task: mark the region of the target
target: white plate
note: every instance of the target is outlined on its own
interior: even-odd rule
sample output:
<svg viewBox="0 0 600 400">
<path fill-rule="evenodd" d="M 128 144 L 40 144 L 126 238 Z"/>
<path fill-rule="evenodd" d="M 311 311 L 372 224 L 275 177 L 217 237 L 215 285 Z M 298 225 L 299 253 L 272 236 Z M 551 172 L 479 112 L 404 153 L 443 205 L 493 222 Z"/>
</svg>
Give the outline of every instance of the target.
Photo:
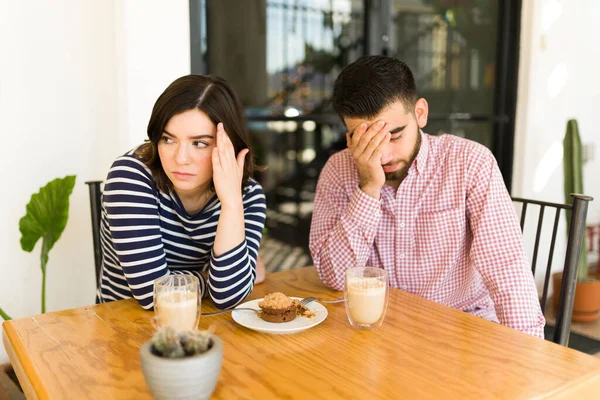
<svg viewBox="0 0 600 400">
<path fill-rule="evenodd" d="M 268 322 L 263 320 L 255 313 L 251 311 L 232 311 L 232 317 L 235 322 L 247 328 L 265 333 L 274 334 L 290 334 L 305 330 L 315 326 L 325 320 L 328 314 L 327 309 L 318 302 L 314 301 L 306 307 L 316 315 L 311 318 L 299 316 L 293 320 L 288 322 L 276 323 Z M 250 308 L 260 310 L 258 305 L 263 299 L 261 298 L 240 304 L 235 308 Z M 302 298 L 295 297 L 290 298 L 300 300 Z"/>
</svg>

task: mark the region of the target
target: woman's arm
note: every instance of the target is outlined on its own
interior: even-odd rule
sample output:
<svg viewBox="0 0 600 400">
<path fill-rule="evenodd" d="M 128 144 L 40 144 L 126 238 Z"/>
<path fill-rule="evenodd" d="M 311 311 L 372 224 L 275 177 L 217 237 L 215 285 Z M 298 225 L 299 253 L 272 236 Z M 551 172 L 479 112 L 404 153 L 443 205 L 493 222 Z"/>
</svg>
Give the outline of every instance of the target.
<svg viewBox="0 0 600 400">
<path fill-rule="evenodd" d="M 244 239 L 231 248 L 219 255 L 213 250 L 210 263 L 208 283 L 210 297 L 218 308 L 229 308 L 244 300 L 252 291 L 256 274 L 256 262 L 266 215 L 266 200 L 262 188 L 258 183 L 250 181 L 243 198 L 244 218 Z M 227 235 L 228 227 L 224 224 L 220 234 Z"/>
<path fill-rule="evenodd" d="M 221 204 L 221 210 L 212 253 L 209 277 L 209 294 L 218 308 L 230 307 L 242 301 L 252 290 L 256 274 L 256 261 L 264 224 L 266 207 L 265 196 L 259 184 L 255 182 L 249 183 L 243 197 L 241 189 L 244 167 L 244 162 L 248 149 L 241 150 L 236 156 L 232 143 L 220 122 L 217 127 L 217 145 L 213 150 L 212 164 L 213 168 L 213 180 L 216 192 Z"/>
</svg>

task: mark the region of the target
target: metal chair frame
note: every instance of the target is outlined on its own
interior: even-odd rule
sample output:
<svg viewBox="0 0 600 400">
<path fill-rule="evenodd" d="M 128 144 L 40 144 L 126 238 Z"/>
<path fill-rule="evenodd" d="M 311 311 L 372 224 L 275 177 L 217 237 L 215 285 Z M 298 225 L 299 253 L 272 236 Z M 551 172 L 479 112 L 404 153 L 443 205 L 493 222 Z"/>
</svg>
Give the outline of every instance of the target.
<svg viewBox="0 0 600 400">
<path fill-rule="evenodd" d="M 101 211 L 102 207 L 101 200 L 102 190 L 101 185 L 104 181 L 88 181 L 84 183 L 87 184 L 89 189 L 90 206 L 91 214 L 92 232 L 94 255 L 96 286 L 98 288 L 100 284 L 99 280 L 102 266 L 102 251 L 100 239 L 100 233 Z"/>
<path fill-rule="evenodd" d="M 584 239 L 587 213 L 589 203 L 594 198 L 579 194 L 571 194 L 573 205 L 547 202 L 529 199 L 513 197 L 513 202 L 522 204 L 520 220 L 521 229 L 523 232 L 526 216 L 527 206 L 532 204 L 540 207 L 538 216 L 532 264 L 532 273 L 535 274 L 545 208 L 552 208 L 556 209 L 548 259 L 544 279 L 544 284 L 541 302 L 541 310 L 545 313 L 548 294 L 549 283 L 556 239 L 561 211 L 571 212 L 570 223 L 570 228 L 568 235 L 566 253 L 556 319 L 556 326 L 554 331 L 553 342 L 566 346 L 568 345 L 575 292 L 575 288 L 580 256 Z"/>
</svg>

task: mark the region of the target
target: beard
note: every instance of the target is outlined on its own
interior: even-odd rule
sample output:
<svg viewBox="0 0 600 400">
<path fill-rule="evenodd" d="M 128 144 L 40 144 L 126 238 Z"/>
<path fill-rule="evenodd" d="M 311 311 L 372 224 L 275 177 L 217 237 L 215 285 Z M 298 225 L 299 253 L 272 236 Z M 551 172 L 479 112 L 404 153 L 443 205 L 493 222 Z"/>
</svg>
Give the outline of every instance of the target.
<svg viewBox="0 0 600 400">
<path fill-rule="evenodd" d="M 392 181 L 401 182 L 407 175 L 410 167 L 414 161 L 420 149 L 421 139 L 420 133 L 418 133 L 417 140 L 413 149 L 408 159 L 398 159 L 386 164 L 385 166 L 402 164 L 402 166 L 397 170 L 389 173 L 385 173 L 386 181 Z"/>
</svg>

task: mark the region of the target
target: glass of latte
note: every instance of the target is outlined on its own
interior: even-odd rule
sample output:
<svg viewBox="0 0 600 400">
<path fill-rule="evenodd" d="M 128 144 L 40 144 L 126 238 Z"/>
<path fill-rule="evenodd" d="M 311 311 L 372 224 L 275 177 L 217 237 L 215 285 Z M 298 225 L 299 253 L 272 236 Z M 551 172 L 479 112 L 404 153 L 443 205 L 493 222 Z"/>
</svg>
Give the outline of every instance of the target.
<svg viewBox="0 0 600 400">
<path fill-rule="evenodd" d="M 381 326 L 387 310 L 389 291 L 387 270 L 376 267 L 367 266 L 350 268 L 346 271 L 345 280 L 345 287 L 346 309 L 348 318 L 350 323 L 354 328 L 363 329 L 375 329 Z"/>
</svg>

